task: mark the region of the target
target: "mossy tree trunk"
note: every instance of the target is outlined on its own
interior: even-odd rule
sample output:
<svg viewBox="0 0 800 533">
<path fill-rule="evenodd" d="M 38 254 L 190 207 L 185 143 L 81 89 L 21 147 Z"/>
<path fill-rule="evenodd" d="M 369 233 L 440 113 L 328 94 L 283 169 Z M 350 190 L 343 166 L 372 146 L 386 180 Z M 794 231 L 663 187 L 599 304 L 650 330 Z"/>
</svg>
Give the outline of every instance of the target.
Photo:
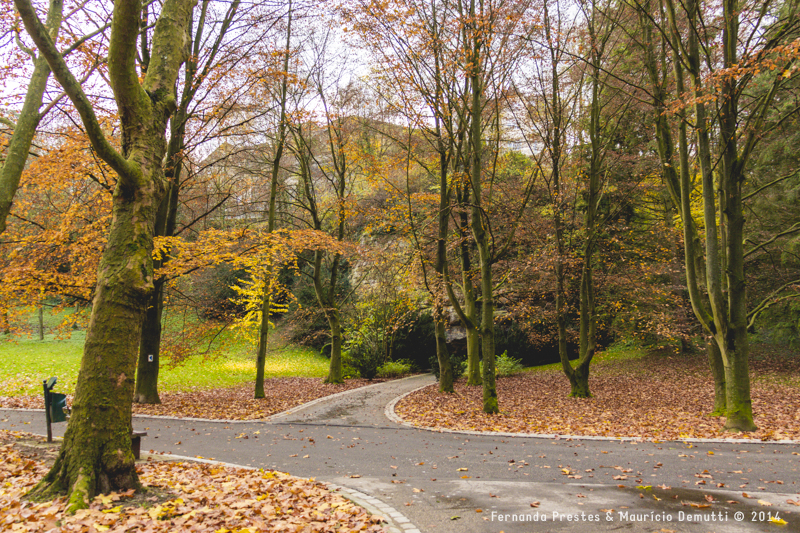
<svg viewBox="0 0 800 533">
<path fill-rule="evenodd" d="M 478 309 L 476 291 L 472 277 L 473 275 L 471 257 L 471 242 L 469 238 L 469 218 L 467 212 L 469 200 L 469 187 L 457 187 L 456 192 L 457 201 L 461 208 L 458 218 L 458 235 L 460 240 L 459 248 L 461 272 L 462 290 L 464 301 L 463 312 L 469 320 L 461 320 L 466 332 L 467 354 L 467 385 L 474 386 L 482 385 L 480 358 L 481 358 L 481 340 L 479 330 L 480 320 Z"/>
<path fill-rule="evenodd" d="M 701 4 L 695 0 L 680 4 L 688 25 L 704 31 L 688 32 L 680 49 L 682 61 L 690 75 L 697 151 L 702 183 L 705 248 L 705 269 L 708 298 L 708 311 L 700 309 L 692 302 L 695 313 L 704 324 L 708 335 L 719 350 L 719 358 L 711 351 L 715 379 L 715 391 L 720 391 L 722 383 L 719 370 L 720 359 L 724 368 L 726 430 L 751 431 L 757 429 L 753 419 L 748 366 L 749 348 L 747 333 L 748 318 L 744 270 L 744 238 L 743 189 L 747 164 L 764 131 L 766 117 L 782 84 L 786 82 L 780 68 L 761 76 L 725 77 L 715 89 L 707 88 L 702 60 L 709 60 L 702 52 L 709 42 L 721 38 L 722 63 L 714 68 L 733 69 L 753 61 L 756 69 L 760 68 L 758 61 L 793 38 L 798 18 L 797 10 L 790 10 L 771 21 L 761 20 L 747 30 L 758 36 L 759 49 L 746 51 L 749 55 L 746 59 L 737 57 L 740 50 L 740 18 L 750 16 L 736 0 L 725 0 L 722 4 L 722 33 L 707 34 L 702 19 Z M 747 85 L 756 79 L 762 88 L 748 104 L 746 129 L 739 113 L 739 98 L 748 93 Z M 666 0 L 672 42 L 678 45 L 681 35 L 674 1 Z M 706 111 L 706 96 L 712 91 L 717 91 L 718 115 Z M 715 118 L 718 122 L 718 142 L 713 145 L 710 134 Z M 682 173 L 681 180 L 682 192 L 690 190 Z M 722 408 L 722 402 L 715 400 L 715 409 Z M 684 212 L 688 212 L 688 199 L 682 198 L 685 203 Z M 751 42 L 751 38 L 745 36 L 744 41 Z"/>
<path fill-rule="evenodd" d="M 80 84 L 71 73 L 28 0 L 16 0 L 15 3 L 26 28 L 79 113 L 95 152 L 119 175 L 112 202 L 112 216 L 107 243 L 99 265 L 93 306 L 73 403 L 73 410 L 56 463 L 45 477 L 31 492 L 31 497 L 45 497 L 67 492 L 69 512 L 85 507 L 95 494 L 139 488 L 130 439 L 134 375 L 143 319 L 153 287 L 153 239 L 156 211 L 166 189 L 162 165 L 166 152 L 166 126 L 175 108 L 174 90 L 178 72 L 187 54 L 188 30 L 194 4 L 194 0 L 166 0 L 153 32 L 152 60 L 141 81 L 136 66 L 141 4 L 134 0 L 118 0 L 114 6 L 108 57 L 109 77 L 119 113 L 122 135 L 122 152 L 118 152 L 108 141 Z"/>
<path fill-rule="evenodd" d="M 662 169 L 662 175 L 672 202 L 682 219 L 683 233 L 685 277 L 692 309 L 707 336 L 706 351 L 714 383 L 714 407 L 710 416 L 723 416 L 726 410 L 726 380 L 721 353 L 712 332 L 713 326 L 713 317 L 710 311 L 710 301 L 701 288 L 705 283 L 706 274 L 701 241 L 697 229 L 697 224 L 692 215 L 690 202 L 691 182 L 686 112 L 682 109 L 676 113 L 679 119 L 678 134 L 678 172 L 676 168 L 672 130 L 667 119 L 668 109 L 667 75 L 659 65 L 666 65 L 666 52 L 663 48 L 661 57 L 657 58 L 653 44 L 652 4 L 648 1 L 639 8 L 639 19 L 642 30 L 645 64 L 651 83 L 653 99 L 653 115 L 658 151 Z M 679 55 L 680 48 L 676 32 L 667 32 L 672 51 L 673 74 L 676 94 L 685 94 L 684 70 Z M 674 11 L 671 7 L 663 15 L 674 22 Z"/>
</svg>

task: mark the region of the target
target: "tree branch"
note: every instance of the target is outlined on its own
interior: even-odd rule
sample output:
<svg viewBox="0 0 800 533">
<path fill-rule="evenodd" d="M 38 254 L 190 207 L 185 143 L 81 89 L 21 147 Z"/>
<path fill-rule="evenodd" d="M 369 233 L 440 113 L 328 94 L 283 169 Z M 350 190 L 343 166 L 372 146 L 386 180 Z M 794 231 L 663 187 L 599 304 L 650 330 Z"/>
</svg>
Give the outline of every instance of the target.
<svg viewBox="0 0 800 533">
<path fill-rule="evenodd" d="M 114 149 L 105 137 L 92 107 L 80 84 L 69 69 L 64 59 L 57 49 L 46 29 L 39 19 L 29 0 L 13 0 L 27 31 L 50 66 L 54 77 L 62 86 L 80 115 L 93 147 L 97 152 L 121 177 L 130 175 L 133 171 L 133 167 L 118 151 Z"/>
<path fill-rule="evenodd" d="M 795 233 L 800 231 L 800 221 L 786 230 L 775 235 L 768 240 L 758 245 L 744 254 L 743 258 L 746 258 L 750 255 L 774 242 L 779 238 L 783 236 Z"/>
</svg>

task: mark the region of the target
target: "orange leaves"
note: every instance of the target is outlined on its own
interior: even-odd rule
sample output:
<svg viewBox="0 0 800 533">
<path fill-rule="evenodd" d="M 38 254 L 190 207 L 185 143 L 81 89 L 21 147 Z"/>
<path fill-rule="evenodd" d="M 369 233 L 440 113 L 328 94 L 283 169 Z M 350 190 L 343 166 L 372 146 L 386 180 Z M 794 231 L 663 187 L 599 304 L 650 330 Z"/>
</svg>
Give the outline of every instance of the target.
<svg viewBox="0 0 800 533">
<path fill-rule="evenodd" d="M 398 403 L 396 410 L 405 419 L 417 425 L 457 429 L 549 434 L 601 436 L 638 436 L 649 439 L 722 438 L 733 436 L 723 430 L 724 419 L 706 416 L 713 406 L 713 385 L 704 356 L 688 357 L 647 356 L 640 359 L 597 362 L 589 381 L 594 398 L 582 400 L 569 399 L 569 383 L 559 369 L 497 379 L 501 415 L 487 415 L 483 413 L 480 387 L 467 387 L 462 381 L 455 385 L 456 394 L 439 394 L 433 386 L 411 394 Z M 778 358 L 772 363 L 754 362 L 752 396 L 758 432 L 734 435 L 738 438 L 796 439 L 800 437 L 800 423 L 794 415 L 800 394 L 796 388 L 778 383 L 769 377 L 780 371 L 785 375 L 800 375 L 800 366 L 779 369 Z M 708 483 L 709 473 L 700 472 L 697 481 Z M 612 474 L 615 480 L 624 481 L 626 472 Z"/>
<path fill-rule="evenodd" d="M 294 477 L 280 472 L 238 469 L 205 464 L 153 462 L 140 465 L 137 469 L 142 482 L 153 490 L 145 495 L 137 496 L 131 491 L 119 494 L 100 495 L 92 501 L 89 508 L 70 516 L 64 513 L 64 498 L 38 504 L 22 500 L 21 496 L 47 472 L 42 462 L 28 459 L 26 453 L 13 444 L 4 444 L 0 449 L 5 459 L 0 468 L 6 482 L 0 488 L 0 511 L 5 523 L 15 524 L 15 531 L 44 531 L 59 527 L 93 531 L 115 530 L 164 532 L 197 530 L 210 531 L 253 531 L 278 532 L 311 529 L 318 531 L 360 531 L 376 533 L 383 530 L 380 517 L 373 515 L 313 480 Z M 8 433 L 0 433 L 0 439 L 8 440 Z"/>
</svg>

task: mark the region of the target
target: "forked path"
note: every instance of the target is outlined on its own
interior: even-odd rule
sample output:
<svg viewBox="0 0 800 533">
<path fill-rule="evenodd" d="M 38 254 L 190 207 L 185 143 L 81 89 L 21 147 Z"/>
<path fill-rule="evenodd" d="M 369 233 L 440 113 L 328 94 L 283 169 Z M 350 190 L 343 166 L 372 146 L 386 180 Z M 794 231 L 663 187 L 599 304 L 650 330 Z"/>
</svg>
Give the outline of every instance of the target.
<svg viewBox="0 0 800 533">
<path fill-rule="evenodd" d="M 614 440 L 562 439 L 443 433 L 411 428 L 389 420 L 383 413 L 387 405 L 401 395 L 434 381 L 431 376 L 418 376 L 342 393 L 266 421 L 244 422 L 220 422 L 134 417 L 135 429 L 148 430 L 143 449 L 286 471 L 296 476 L 312 477 L 364 492 L 398 509 L 423 532 L 638 531 L 742 532 L 747 531 L 800 531 L 800 507 L 786 501 L 800 501 L 800 446 L 790 444 L 746 443 L 623 442 Z M 0 410 L 0 428 L 44 433 L 44 418 L 40 412 Z M 768 522 L 777 515 L 786 525 Z"/>
</svg>

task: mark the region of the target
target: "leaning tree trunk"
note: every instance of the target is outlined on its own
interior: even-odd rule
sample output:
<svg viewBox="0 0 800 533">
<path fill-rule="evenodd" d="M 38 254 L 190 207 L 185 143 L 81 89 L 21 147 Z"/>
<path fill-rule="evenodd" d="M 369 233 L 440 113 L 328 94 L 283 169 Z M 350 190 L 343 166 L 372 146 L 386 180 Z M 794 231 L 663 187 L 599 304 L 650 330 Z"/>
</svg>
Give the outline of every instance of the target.
<svg viewBox="0 0 800 533">
<path fill-rule="evenodd" d="M 156 211 L 165 191 L 162 162 L 166 152 L 166 125 L 175 108 L 174 89 L 178 72 L 186 57 L 187 30 L 192 16 L 194 0 L 165 0 L 153 33 L 151 63 L 142 80 L 136 66 L 138 33 L 141 5 L 137 0 L 119 0 L 115 1 L 108 52 L 108 73 L 120 117 L 122 148 L 121 154 L 109 143 L 88 99 L 56 48 L 28 0 L 15 0 L 15 4 L 27 30 L 80 115 L 95 152 L 119 175 L 113 196 L 112 217 L 107 244 L 99 265 L 93 307 L 76 388 L 72 415 L 58 456 L 52 469 L 32 491 L 32 497 L 46 497 L 67 491 L 69 513 L 85 507 L 96 493 L 140 488 L 130 441 L 134 375 L 144 313 L 153 288 L 153 240 Z"/>
<path fill-rule="evenodd" d="M 32 496 L 46 498 L 67 491 L 69 495 L 68 510 L 74 511 L 85 506 L 95 494 L 139 488 L 131 445 L 131 410 L 135 370 L 142 320 L 152 288 L 152 233 L 156 192 L 152 186 L 142 190 L 126 191 L 120 186 L 114 193 L 113 216 L 107 245 L 100 263 L 93 307 L 72 407 L 72 413 L 60 452 L 52 469 L 32 492 Z"/>
<path fill-rule="evenodd" d="M 23 172 L 38 125 L 42 117 L 40 110 L 50 74 L 50 67 L 44 56 L 40 55 L 34 60 L 34 69 L 29 82 L 25 100 L 7 147 L 5 151 L 5 158 L 0 169 L 0 235 L 5 231 L 7 218 Z M 52 39 L 56 39 L 62 20 L 63 0 L 51 0 L 45 25 Z"/>
</svg>

